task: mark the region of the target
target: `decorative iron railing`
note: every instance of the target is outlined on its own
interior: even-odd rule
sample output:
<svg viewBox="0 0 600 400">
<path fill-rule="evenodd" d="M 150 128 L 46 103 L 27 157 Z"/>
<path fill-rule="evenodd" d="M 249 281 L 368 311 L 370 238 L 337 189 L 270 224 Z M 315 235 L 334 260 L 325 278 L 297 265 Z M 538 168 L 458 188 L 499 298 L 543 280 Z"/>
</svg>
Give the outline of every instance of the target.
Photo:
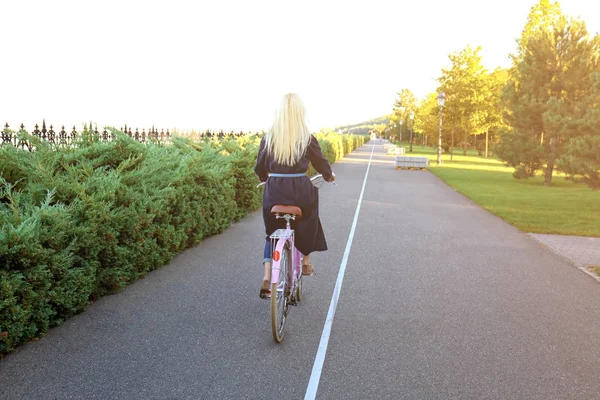
<svg viewBox="0 0 600 400">
<path fill-rule="evenodd" d="M 109 128 L 105 128 L 101 131 L 95 128 L 84 126 L 82 130 L 78 131 L 74 125 L 71 130 L 65 129 L 64 124 L 58 132 L 51 124 L 48 128 L 44 119 L 40 128 L 38 124 L 35 125 L 34 130 L 30 132 L 31 135 L 49 143 L 61 147 L 69 147 L 83 135 L 89 135 L 97 140 L 106 142 L 114 140 L 116 137 L 115 131 Z M 175 130 L 173 134 L 168 130 L 163 129 L 159 130 L 153 127 L 147 130 L 144 127 L 140 132 L 138 128 L 133 129 L 126 127 L 118 129 L 135 140 L 142 143 L 170 144 L 173 135 L 189 137 L 195 140 L 212 139 L 212 138 L 221 139 L 229 137 L 238 137 L 248 135 L 243 132 L 231 132 L 204 130 L 206 131 L 192 131 L 188 132 Z M 7 122 L 0 134 L 0 145 L 11 145 L 28 150 L 34 150 L 32 143 L 27 138 L 28 132 L 22 123 L 18 130 L 12 130 Z"/>
</svg>

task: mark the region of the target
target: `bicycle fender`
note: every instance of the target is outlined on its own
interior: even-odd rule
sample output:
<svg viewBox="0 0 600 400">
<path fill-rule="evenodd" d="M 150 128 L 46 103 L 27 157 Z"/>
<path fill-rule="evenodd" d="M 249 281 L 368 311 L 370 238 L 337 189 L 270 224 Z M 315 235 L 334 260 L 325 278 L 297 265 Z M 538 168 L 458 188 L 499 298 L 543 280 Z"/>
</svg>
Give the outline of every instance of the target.
<svg viewBox="0 0 600 400">
<path fill-rule="evenodd" d="M 277 262 L 274 258 L 272 262 L 271 283 L 275 283 L 279 282 L 280 265 L 281 259 L 277 260 Z M 277 251 L 281 254 L 283 253 L 283 249 L 288 239 L 289 238 L 280 238 L 277 242 L 276 246 L 275 247 L 275 251 Z"/>
</svg>

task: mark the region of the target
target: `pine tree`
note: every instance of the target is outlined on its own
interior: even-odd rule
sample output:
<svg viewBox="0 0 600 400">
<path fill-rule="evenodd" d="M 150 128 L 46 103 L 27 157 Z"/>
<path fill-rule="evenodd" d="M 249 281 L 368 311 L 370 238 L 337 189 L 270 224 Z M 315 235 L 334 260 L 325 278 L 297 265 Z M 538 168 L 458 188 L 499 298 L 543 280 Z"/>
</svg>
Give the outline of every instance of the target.
<svg viewBox="0 0 600 400">
<path fill-rule="evenodd" d="M 532 177 L 539 169 L 544 169 L 544 183 L 550 186 L 557 159 L 563 154 L 569 139 L 583 135 L 582 126 L 589 123 L 585 121 L 591 114 L 587 111 L 599 95 L 593 84 L 593 74 L 599 70 L 598 56 L 600 47 L 598 37 L 590 37 L 583 21 L 566 17 L 560 14 L 557 3 L 552 4 L 544 0 L 533 8 L 519 44 L 518 55 L 513 57 L 514 63 L 511 69 L 511 78 L 504 91 L 504 99 L 508 108 L 506 119 L 512 129 L 506 132 L 498 149 L 499 156 L 515 169 L 515 178 Z"/>
</svg>

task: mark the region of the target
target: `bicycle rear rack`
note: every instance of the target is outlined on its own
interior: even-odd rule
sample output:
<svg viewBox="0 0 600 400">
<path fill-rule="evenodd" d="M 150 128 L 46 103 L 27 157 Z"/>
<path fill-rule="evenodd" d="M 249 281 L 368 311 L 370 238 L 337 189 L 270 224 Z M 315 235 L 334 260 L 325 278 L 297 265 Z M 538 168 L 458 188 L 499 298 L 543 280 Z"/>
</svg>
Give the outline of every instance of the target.
<svg viewBox="0 0 600 400">
<path fill-rule="evenodd" d="M 270 235 L 271 240 L 272 239 L 288 239 L 292 237 L 293 237 L 294 233 L 289 231 L 288 229 L 279 229 L 275 231 Z"/>
</svg>

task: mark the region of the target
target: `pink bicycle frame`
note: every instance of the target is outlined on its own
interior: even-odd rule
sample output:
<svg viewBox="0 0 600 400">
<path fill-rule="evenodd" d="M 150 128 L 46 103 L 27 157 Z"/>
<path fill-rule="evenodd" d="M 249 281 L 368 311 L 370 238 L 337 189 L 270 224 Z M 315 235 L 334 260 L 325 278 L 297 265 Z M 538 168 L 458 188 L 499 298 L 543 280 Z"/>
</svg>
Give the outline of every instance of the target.
<svg viewBox="0 0 600 400">
<path fill-rule="evenodd" d="M 291 250 L 292 266 L 289 272 L 288 281 L 291 284 L 297 276 L 298 277 L 301 273 L 301 260 L 302 254 L 295 247 L 295 240 L 294 231 L 289 226 L 284 229 L 278 229 L 270 235 L 271 243 L 271 247 L 274 255 L 275 251 L 282 255 L 285 244 L 288 243 Z M 281 269 L 280 265 L 281 261 L 281 256 L 277 261 L 273 257 L 272 264 L 271 283 L 275 283 L 279 282 L 279 276 Z"/>
</svg>

